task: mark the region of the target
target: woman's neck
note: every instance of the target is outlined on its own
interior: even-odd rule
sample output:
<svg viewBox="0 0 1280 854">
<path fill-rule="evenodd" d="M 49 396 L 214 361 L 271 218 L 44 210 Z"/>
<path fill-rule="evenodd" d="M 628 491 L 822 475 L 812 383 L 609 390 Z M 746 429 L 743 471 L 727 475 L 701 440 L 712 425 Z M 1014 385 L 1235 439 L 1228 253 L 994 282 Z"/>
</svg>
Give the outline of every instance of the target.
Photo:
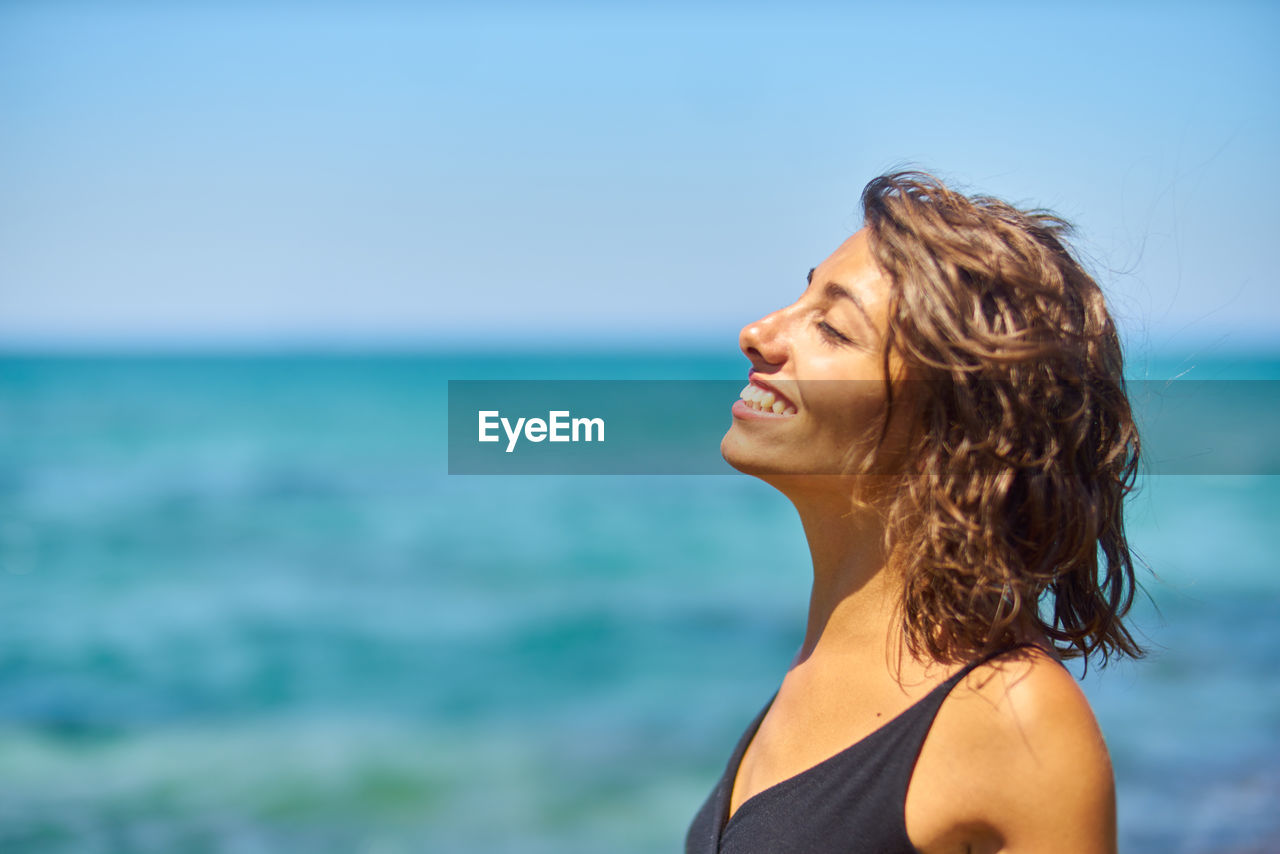
<svg viewBox="0 0 1280 854">
<path fill-rule="evenodd" d="M 797 492 L 789 495 L 799 514 L 807 539 L 814 567 L 805 639 L 791 666 L 799 666 L 818 653 L 819 660 L 854 657 L 868 664 L 874 661 L 884 662 L 892 672 L 903 673 L 902 668 L 928 668 L 932 663 L 909 652 L 903 632 L 902 613 L 903 577 L 894 567 L 886 547 L 884 513 L 872 505 L 828 494 L 816 495 Z M 1009 634 L 1015 642 L 1034 644 L 1059 661 L 1059 655 L 1031 612 L 1024 612 Z M 961 650 L 960 657 L 973 657 L 979 650 Z"/>
<path fill-rule="evenodd" d="M 794 500 L 802 522 L 813 561 L 813 580 L 805 638 L 794 664 L 804 663 L 821 646 L 823 653 L 883 654 L 895 633 L 897 609 L 901 598 L 901 581 L 888 568 L 883 517 L 875 508 L 851 501 L 843 504 L 826 500 Z"/>
</svg>

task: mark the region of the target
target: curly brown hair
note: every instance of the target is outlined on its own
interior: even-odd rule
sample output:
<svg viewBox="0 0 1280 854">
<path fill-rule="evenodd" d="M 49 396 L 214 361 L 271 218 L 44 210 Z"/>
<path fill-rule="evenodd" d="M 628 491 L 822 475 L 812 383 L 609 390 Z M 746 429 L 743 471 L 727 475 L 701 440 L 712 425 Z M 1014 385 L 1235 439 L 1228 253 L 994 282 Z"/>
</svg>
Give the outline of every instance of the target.
<svg viewBox="0 0 1280 854">
<path fill-rule="evenodd" d="M 1045 209 L 1023 210 L 990 196 L 963 196 L 925 172 L 884 174 L 867 184 L 861 199 L 873 257 L 891 281 L 884 367 L 887 394 L 886 429 L 895 404 L 889 377 L 891 351 L 900 359 L 908 379 L 914 428 L 907 457 L 917 466 L 888 507 L 888 533 L 905 580 L 902 614 L 904 635 L 911 651 L 945 661 L 1009 644 L 1017 625 L 1031 620 L 1066 658 L 1145 654 L 1122 621 L 1132 604 L 1136 581 L 1123 521 L 1124 497 L 1134 488 L 1140 445 L 1125 386 L 1121 345 L 1101 290 L 1063 241 L 1071 225 Z"/>
</svg>

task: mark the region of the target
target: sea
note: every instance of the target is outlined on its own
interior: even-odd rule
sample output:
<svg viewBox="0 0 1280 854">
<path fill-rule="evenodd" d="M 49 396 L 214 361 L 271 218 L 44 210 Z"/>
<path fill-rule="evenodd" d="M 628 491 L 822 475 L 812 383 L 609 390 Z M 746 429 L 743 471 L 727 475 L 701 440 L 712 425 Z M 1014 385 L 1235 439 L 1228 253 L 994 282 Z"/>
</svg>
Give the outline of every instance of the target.
<svg viewBox="0 0 1280 854">
<path fill-rule="evenodd" d="M 681 851 L 686 826 L 715 782 L 744 727 L 776 688 L 802 638 L 810 572 L 805 543 L 792 505 L 762 482 L 736 474 L 450 475 L 447 459 L 448 380 L 744 379 L 747 366 L 738 354 L 586 352 L 7 354 L 0 357 L 0 852 L 378 852 L 484 852 L 488 854 L 633 854 Z M 1280 475 L 1272 430 L 1280 356 L 1249 353 L 1205 358 L 1165 356 L 1130 365 L 1135 380 L 1252 383 L 1187 429 L 1211 442 L 1214 423 L 1253 437 L 1223 471 L 1143 472 L 1128 508 L 1142 588 L 1132 614 L 1146 659 L 1073 668 L 1095 710 L 1115 766 L 1121 851 L 1137 854 L 1259 854 L 1280 851 L 1280 568 L 1274 543 L 1280 516 Z"/>
</svg>

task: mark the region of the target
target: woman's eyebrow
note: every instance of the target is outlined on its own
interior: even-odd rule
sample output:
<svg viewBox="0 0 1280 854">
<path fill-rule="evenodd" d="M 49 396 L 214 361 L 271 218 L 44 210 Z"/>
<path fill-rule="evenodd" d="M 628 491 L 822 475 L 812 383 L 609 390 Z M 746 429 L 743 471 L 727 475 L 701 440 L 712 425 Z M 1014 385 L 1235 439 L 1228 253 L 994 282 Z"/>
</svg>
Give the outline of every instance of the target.
<svg viewBox="0 0 1280 854">
<path fill-rule="evenodd" d="M 854 306 L 862 317 L 864 323 L 869 331 L 878 336 L 877 330 L 861 300 L 854 294 L 842 286 L 832 282 L 827 284 L 824 290 L 828 299 L 832 301 L 843 298 L 849 300 Z"/>
<path fill-rule="evenodd" d="M 861 300 L 853 293 L 844 287 L 834 282 L 829 282 L 824 289 L 824 294 L 829 300 L 848 299 L 860 313 L 868 328 L 874 332 L 876 328 Z M 810 268 L 807 278 L 807 283 L 811 285 L 813 276 L 816 268 Z"/>
</svg>

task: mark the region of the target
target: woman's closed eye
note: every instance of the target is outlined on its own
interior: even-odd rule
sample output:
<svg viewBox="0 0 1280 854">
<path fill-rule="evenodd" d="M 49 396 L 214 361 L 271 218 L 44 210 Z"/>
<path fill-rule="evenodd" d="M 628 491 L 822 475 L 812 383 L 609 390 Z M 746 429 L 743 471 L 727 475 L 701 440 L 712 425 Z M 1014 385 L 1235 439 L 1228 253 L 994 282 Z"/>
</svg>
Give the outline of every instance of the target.
<svg viewBox="0 0 1280 854">
<path fill-rule="evenodd" d="M 834 346 L 845 344 L 852 344 L 853 341 L 831 325 L 826 320 L 818 321 L 817 326 L 822 335 L 824 342 Z"/>
</svg>

